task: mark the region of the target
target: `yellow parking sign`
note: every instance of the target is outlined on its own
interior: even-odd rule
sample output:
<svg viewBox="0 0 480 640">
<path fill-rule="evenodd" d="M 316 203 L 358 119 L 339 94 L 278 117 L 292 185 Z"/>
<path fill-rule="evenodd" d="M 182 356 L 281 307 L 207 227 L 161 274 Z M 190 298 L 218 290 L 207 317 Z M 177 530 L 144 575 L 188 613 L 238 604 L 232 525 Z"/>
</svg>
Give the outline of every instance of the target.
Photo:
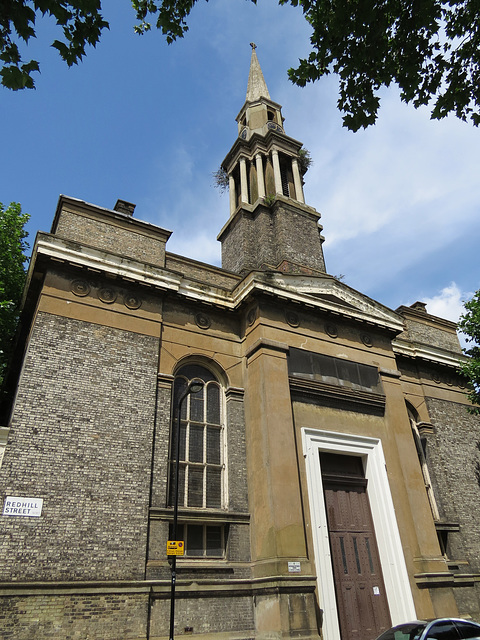
<svg viewBox="0 0 480 640">
<path fill-rule="evenodd" d="M 184 541 L 167 541 L 167 556 L 183 556 L 184 554 Z"/>
</svg>

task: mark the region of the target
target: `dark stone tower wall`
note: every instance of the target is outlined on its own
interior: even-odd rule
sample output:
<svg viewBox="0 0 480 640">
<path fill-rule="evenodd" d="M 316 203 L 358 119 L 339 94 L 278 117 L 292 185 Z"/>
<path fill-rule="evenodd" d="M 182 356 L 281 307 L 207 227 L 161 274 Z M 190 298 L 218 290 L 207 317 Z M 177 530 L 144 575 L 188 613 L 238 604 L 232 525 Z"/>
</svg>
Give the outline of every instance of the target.
<svg viewBox="0 0 480 640">
<path fill-rule="evenodd" d="M 278 197 L 271 206 L 259 204 L 251 209 L 242 208 L 223 230 L 219 237 L 222 242 L 222 265 L 227 270 L 244 274 L 250 271 L 268 268 L 275 269 L 282 265 L 282 269 L 290 271 L 295 268 L 284 263 L 292 263 L 306 272 L 311 270 L 325 272 L 325 266 L 322 248 L 321 228 L 318 224 L 319 215 L 312 208 L 291 203 L 287 198 Z"/>
</svg>

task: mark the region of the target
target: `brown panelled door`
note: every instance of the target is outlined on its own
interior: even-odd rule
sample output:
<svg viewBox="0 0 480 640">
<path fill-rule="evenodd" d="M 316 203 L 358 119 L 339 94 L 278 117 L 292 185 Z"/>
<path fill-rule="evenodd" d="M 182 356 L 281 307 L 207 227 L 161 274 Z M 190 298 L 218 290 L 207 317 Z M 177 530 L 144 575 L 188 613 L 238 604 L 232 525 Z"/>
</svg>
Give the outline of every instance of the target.
<svg viewBox="0 0 480 640">
<path fill-rule="evenodd" d="M 329 532 L 333 573 L 334 577 L 339 621 L 342 640 L 373 640 L 383 631 L 391 626 L 390 617 L 367 492 L 367 481 L 364 475 L 362 460 L 358 457 L 336 454 L 320 453 L 320 459 Z"/>
</svg>

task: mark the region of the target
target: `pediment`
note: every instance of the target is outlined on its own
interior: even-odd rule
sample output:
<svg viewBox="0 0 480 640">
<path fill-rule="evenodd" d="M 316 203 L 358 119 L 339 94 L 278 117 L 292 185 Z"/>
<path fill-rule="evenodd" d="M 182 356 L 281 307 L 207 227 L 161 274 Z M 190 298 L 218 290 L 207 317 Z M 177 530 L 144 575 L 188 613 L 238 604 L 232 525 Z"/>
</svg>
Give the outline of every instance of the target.
<svg viewBox="0 0 480 640">
<path fill-rule="evenodd" d="M 279 272 L 251 272 L 239 286 L 237 292 L 255 289 L 265 291 L 272 295 L 298 303 L 335 313 L 344 316 L 382 326 L 398 332 L 403 330 L 403 319 L 398 313 L 356 290 L 350 287 L 343 282 L 327 274 L 321 275 L 287 274 Z"/>
</svg>

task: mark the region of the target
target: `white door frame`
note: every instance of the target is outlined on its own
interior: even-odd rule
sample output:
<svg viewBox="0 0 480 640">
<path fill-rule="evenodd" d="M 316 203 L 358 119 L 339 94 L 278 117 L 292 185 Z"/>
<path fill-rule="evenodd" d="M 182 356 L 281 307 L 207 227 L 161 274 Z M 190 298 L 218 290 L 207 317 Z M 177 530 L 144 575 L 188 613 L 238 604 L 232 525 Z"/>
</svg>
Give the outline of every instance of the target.
<svg viewBox="0 0 480 640">
<path fill-rule="evenodd" d="M 376 438 L 303 428 L 302 433 L 303 451 L 305 459 L 307 480 L 319 598 L 319 604 L 323 612 L 323 626 L 324 640 L 341 640 L 337 611 L 328 527 L 325 506 L 319 454 L 322 451 L 362 457 L 368 484 L 367 488 L 390 613 L 393 625 L 416 618 L 415 608 L 410 586 L 386 470 L 381 440 Z"/>
</svg>

